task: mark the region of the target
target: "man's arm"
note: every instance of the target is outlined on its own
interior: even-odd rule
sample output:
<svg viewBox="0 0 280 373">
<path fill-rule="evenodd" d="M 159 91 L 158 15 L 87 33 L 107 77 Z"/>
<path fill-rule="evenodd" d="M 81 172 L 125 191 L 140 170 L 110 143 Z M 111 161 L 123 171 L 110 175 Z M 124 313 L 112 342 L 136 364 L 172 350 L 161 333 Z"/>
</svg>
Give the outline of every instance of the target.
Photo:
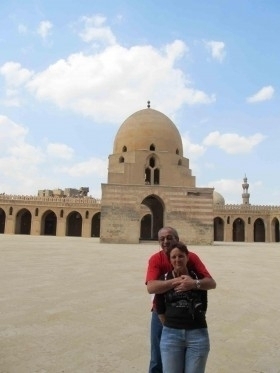
<svg viewBox="0 0 280 373">
<path fill-rule="evenodd" d="M 211 277 L 205 277 L 201 279 L 197 280 L 192 278 L 189 276 L 182 276 L 180 277 L 181 281 L 180 282 L 174 285 L 174 290 L 177 292 L 192 290 L 192 289 L 199 290 L 209 290 L 214 289 L 216 288 L 216 284 L 215 280 Z"/>
<path fill-rule="evenodd" d="M 172 289 L 171 282 L 170 280 L 164 281 L 160 279 L 162 275 L 168 271 L 169 264 L 167 258 L 163 252 L 159 252 L 151 256 L 148 262 L 148 266 L 147 270 L 146 279 L 147 291 L 151 294 L 161 294 L 171 289 Z M 166 264 L 167 261 L 167 266 Z"/>
<path fill-rule="evenodd" d="M 156 280 L 148 281 L 147 286 L 148 293 L 153 294 L 161 294 L 173 289 L 178 292 L 183 291 L 187 291 L 193 289 L 208 290 L 216 288 L 216 283 L 214 279 L 210 277 L 205 277 L 199 280 L 199 284 L 198 286 L 197 281 L 189 276 L 185 275 L 180 277 L 173 279 L 162 281 L 164 280 Z"/>
<path fill-rule="evenodd" d="M 174 279 L 169 279 L 171 280 L 152 280 L 147 282 L 147 290 L 149 294 L 161 294 L 166 292 L 174 288 L 174 283 L 173 285 Z"/>
</svg>

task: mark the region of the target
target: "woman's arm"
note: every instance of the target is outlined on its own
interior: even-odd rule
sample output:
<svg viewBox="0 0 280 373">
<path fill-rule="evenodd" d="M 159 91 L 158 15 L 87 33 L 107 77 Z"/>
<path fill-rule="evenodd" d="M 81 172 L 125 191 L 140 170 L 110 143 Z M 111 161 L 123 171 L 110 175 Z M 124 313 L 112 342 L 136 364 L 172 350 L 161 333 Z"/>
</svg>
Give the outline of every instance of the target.
<svg viewBox="0 0 280 373">
<path fill-rule="evenodd" d="M 168 280 L 162 281 L 164 280 L 152 280 L 147 283 L 147 289 L 150 294 L 161 294 L 173 289 L 176 291 L 186 291 L 194 289 L 206 290 L 215 289 L 216 287 L 216 283 L 214 279 L 210 277 L 205 277 L 199 280 L 199 283 L 191 277 L 187 275 L 183 275 L 183 276 Z"/>
</svg>

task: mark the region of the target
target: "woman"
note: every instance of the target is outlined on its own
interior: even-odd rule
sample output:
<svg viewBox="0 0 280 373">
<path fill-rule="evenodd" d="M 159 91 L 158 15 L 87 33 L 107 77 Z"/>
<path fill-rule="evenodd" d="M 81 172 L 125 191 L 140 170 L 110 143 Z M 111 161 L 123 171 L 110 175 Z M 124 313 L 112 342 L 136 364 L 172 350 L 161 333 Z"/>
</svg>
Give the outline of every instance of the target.
<svg viewBox="0 0 280 373">
<path fill-rule="evenodd" d="M 163 324 L 163 328 L 160 345 L 163 368 L 163 373 L 204 373 L 207 359 L 210 348 L 209 338 L 205 314 L 207 307 L 207 290 L 203 290 L 202 282 L 200 276 L 193 271 L 188 265 L 188 249 L 183 243 L 177 242 L 168 250 L 167 254 L 173 269 L 162 277 L 162 280 L 167 280 L 179 277 L 188 277 L 192 283 L 192 289 L 188 291 L 177 292 L 172 289 L 163 294 L 157 294 L 155 298 L 157 312 Z M 211 278 L 212 284 L 211 289 L 216 287 L 215 281 Z M 210 288 L 208 283 L 207 289 Z"/>
</svg>

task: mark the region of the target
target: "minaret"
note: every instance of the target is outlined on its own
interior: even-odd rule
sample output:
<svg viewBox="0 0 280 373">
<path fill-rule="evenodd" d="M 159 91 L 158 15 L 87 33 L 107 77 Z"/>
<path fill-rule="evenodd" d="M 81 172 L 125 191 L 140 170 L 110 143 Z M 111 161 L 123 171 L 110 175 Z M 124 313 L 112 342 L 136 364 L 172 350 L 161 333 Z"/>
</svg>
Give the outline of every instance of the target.
<svg viewBox="0 0 280 373">
<path fill-rule="evenodd" d="M 242 195 L 243 205 L 249 205 L 250 203 L 249 204 L 250 193 L 248 193 L 249 184 L 247 182 L 247 178 L 245 173 L 245 176 L 243 180 L 243 184 L 242 185 L 243 191 Z"/>
</svg>

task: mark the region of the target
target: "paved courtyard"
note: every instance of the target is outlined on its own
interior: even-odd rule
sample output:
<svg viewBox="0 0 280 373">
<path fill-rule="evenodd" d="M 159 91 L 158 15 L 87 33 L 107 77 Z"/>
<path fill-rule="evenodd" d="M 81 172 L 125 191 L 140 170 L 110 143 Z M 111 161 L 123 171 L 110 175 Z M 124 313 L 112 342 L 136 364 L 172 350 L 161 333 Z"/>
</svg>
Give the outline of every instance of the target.
<svg viewBox="0 0 280 373">
<path fill-rule="evenodd" d="M 150 255 L 159 249 L 157 244 L 122 245 L 100 244 L 97 239 L 85 238 L 0 235 L 0 373 L 147 373 L 149 354 L 149 344 L 150 298 L 144 284 L 147 261 Z M 207 373 L 280 373 L 280 298 L 279 294 L 280 272 L 280 243 L 270 244 L 218 243 L 212 246 L 188 246 L 192 250 L 199 254 L 217 282 L 217 289 L 209 291 L 209 305 L 207 315 L 211 344 L 211 350 L 207 366 Z"/>
</svg>

